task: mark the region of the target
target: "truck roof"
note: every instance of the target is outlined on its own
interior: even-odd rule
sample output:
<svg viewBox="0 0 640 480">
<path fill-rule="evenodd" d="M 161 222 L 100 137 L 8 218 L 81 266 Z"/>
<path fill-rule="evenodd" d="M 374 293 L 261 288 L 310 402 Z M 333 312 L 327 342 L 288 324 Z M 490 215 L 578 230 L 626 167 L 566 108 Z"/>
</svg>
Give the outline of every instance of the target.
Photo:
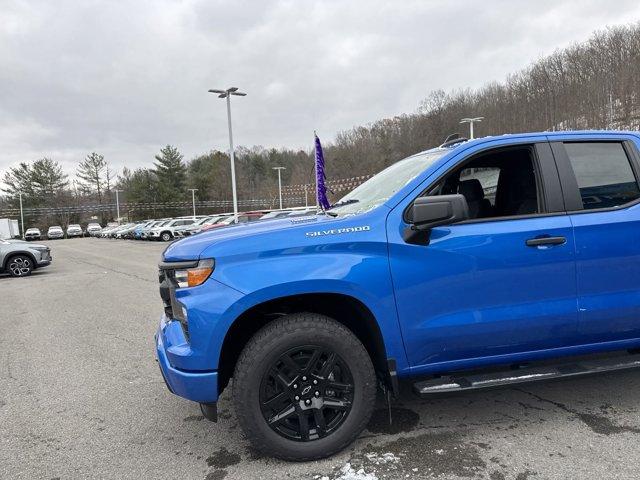
<svg viewBox="0 0 640 480">
<path fill-rule="evenodd" d="M 436 151 L 442 149 L 452 150 L 463 145 L 478 144 L 499 139 L 504 139 L 519 138 L 523 139 L 544 136 L 552 138 L 562 136 L 562 137 L 571 136 L 579 137 L 582 136 L 588 136 L 629 135 L 638 136 L 638 132 L 633 131 L 613 130 L 564 130 L 562 131 L 552 131 L 532 132 L 514 133 L 490 136 L 480 137 L 472 139 L 467 139 L 461 138 L 459 142 L 450 145 L 446 147 L 440 146 L 422 151 L 421 153 Z"/>
</svg>

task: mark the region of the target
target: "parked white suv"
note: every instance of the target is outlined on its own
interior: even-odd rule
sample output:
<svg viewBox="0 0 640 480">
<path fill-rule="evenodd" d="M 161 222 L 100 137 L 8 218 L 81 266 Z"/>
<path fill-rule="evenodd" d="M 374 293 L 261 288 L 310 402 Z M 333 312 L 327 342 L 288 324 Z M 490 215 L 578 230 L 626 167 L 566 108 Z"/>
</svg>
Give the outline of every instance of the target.
<svg viewBox="0 0 640 480">
<path fill-rule="evenodd" d="M 47 233 L 47 238 L 51 240 L 52 239 L 60 239 L 64 238 L 64 233 L 61 227 L 59 226 L 50 226 Z"/>
<path fill-rule="evenodd" d="M 159 226 L 152 228 L 148 233 L 148 238 L 152 240 L 156 240 L 169 241 L 174 238 L 175 234 L 175 229 L 179 227 L 193 224 L 197 218 L 195 220 L 192 216 L 187 218 L 179 218 L 171 220 Z"/>
<path fill-rule="evenodd" d="M 39 229 L 37 228 L 28 228 L 25 233 L 25 240 L 29 241 L 32 240 L 40 240 L 41 238 L 41 233 Z"/>
<path fill-rule="evenodd" d="M 88 235 L 93 237 L 95 236 L 99 236 L 102 230 L 102 227 L 97 223 L 89 223 L 86 230 Z"/>
<path fill-rule="evenodd" d="M 80 225 L 76 224 L 70 224 L 67 228 L 67 238 L 80 237 L 82 237 L 84 233 Z"/>
</svg>

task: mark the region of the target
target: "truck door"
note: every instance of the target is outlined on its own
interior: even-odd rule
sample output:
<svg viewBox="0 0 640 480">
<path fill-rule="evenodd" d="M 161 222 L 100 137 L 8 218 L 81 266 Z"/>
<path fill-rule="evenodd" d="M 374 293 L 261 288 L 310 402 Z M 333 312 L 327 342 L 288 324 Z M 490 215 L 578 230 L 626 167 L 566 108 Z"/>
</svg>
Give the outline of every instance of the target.
<svg viewBox="0 0 640 480">
<path fill-rule="evenodd" d="M 638 139 L 631 135 L 606 135 L 576 142 L 574 137 L 566 137 L 566 141 L 552 142 L 552 148 L 558 165 L 567 207 L 575 231 L 579 320 L 579 335 L 583 345 L 640 338 L 640 203 Z"/>
<path fill-rule="evenodd" d="M 415 372 L 469 367 L 502 359 L 506 361 L 515 354 L 547 350 L 572 345 L 575 340 L 577 321 L 574 242 L 571 222 L 565 213 L 556 166 L 548 142 L 542 141 L 489 148 L 481 146 L 471 152 L 455 158 L 433 175 L 423 191 L 399 205 L 390 214 L 387 220 L 390 262 L 400 323 L 409 361 Z M 428 244 L 412 244 L 405 241 L 403 233 L 409 226 L 406 214 L 416 196 L 462 193 L 468 202 L 471 219 L 457 224 L 432 228 Z"/>
</svg>

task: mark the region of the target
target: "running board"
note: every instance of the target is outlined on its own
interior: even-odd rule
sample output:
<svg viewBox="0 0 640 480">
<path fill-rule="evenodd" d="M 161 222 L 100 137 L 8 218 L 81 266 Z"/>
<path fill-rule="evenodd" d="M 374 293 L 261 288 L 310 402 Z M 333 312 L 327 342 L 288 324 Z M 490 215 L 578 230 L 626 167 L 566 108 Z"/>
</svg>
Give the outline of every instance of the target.
<svg viewBox="0 0 640 480">
<path fill-rule="evenodd" d="M 591 374 L 636 368 L 640 367 L 640 355 L 626 355 L 611 358 L 589 359 L 567 363 L 539 366 L 516 366 L 510 369 L 485 373 L 461 372 L 457 374 L 446 375 L 414 383 L 414 393 L 427 396 L 435 394 L 451 393 L 537 381 L 573 377 Z"/>
</svg>

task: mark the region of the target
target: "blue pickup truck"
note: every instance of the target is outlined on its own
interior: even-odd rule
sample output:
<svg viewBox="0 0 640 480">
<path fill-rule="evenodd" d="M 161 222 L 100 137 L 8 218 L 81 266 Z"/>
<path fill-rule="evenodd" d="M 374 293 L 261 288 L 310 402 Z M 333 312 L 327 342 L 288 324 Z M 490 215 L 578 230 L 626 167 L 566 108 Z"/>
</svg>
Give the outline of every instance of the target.
<svg viewBox="0 0 640 480">
<path fill-rule="evenodd" d="M 308 460 L 329 456 L 350 444 L 368 424 L 379 390 L 389 398 L 398 393 L 400 383 L 409 383 L 418 395 L 448 394 L 459 391 L 636 367 L 640 365 L 640 141 L 639 133 L 582 131 L 506 135 L 472 140 L 456 139 L 393 164 L 344 197 L 330 209 L 315 216 L 258 222 L 212 231 L 174 242 L 165 250 L 159 269 L 164 312 L 156 336 L 156 354 L 169 391 L 200 404 L 205 417 L 216 420 L 218 397 L 233 378 L 232 399 L 242 428 L 257 450 L 288 460 Z"/>
</svg>

